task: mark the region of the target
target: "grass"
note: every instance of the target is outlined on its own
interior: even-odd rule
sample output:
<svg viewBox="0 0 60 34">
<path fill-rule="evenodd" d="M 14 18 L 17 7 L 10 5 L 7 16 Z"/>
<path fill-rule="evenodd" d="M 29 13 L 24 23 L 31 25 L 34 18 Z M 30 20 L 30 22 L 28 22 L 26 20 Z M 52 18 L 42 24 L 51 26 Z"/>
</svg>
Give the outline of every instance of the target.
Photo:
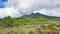
<svg viewBox="0 0 60 34">
<path fill-rule="evenodd" d="M 10 18 L 5 18 L 0 20 L 0 34 L 60 34 L 60 18 L 46 18 L 42 17 L 36 18 L 21 18 L 17 19 L 19 18 L 14 19 L 16 18 L 12 18 L 8 17 Z"/>
</svg>

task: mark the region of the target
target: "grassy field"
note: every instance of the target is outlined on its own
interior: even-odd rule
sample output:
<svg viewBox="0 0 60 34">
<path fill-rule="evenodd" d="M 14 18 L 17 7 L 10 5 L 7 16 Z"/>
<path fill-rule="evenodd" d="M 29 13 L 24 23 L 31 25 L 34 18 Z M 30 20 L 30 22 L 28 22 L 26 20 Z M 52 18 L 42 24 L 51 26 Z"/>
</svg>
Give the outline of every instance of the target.
<svg viewBox="0 0 60 34">
<path fill-rule="evenodd" d="M 36 18 L 13 18 L 7 17 L 9 18 L 0 19 L 0 34 L 60 34 L 60 18 L 46 18 L 42 17 Z"/>
</svg>

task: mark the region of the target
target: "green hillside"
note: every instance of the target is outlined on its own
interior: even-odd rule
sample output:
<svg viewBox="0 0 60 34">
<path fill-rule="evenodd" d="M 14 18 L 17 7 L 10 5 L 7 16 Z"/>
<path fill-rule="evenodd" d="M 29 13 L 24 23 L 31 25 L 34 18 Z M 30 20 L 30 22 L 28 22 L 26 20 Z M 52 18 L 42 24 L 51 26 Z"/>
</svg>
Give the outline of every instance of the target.
<svg viewBox="0 0 60 34">
<path fill-rule="evenodd" d="M 60 17 L 50 16 L 45 15 L 38 13 L 33 13 L 29 15 L 23 15 L 22 18 L 37 18 L 41 17 L 50 18 L 60 18 Z"/>
</svg>

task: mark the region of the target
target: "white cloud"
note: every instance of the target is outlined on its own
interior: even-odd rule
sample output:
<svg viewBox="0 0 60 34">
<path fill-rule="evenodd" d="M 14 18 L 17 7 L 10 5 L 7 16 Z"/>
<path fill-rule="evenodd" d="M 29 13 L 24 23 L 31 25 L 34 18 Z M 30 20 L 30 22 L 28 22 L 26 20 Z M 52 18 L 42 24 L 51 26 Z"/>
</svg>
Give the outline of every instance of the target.
<svg viewBox="0 0 60 34">
<path fill-rule="evenodd" d="M 34 13 L 38 13 L 50 16 L 53 16 L 60 17 L 60 6 L 59 8 L 51 9 L 40 9 L 34 12 Z"/>
<path fill-rule="evenodd" d="M 11 16 L 12 18 L 21 17 L 22 16 L 18 11 L 17 13 L 17 9 L 16 11 L 12 6 L 11 8 L 7 7 L 7 8 L 0 9 L 0 18 L 5 18 L 3 17 Z"/>
</svg>

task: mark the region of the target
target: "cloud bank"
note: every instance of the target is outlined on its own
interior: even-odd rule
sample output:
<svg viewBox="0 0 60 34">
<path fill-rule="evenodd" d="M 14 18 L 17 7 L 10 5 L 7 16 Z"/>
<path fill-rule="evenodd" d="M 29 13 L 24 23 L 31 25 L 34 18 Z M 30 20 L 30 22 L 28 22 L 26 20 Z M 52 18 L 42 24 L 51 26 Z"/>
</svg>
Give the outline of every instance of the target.
<svg viewBox="0 0 60 34">
<path fill-rule="evenodd" d="M 6 6 L 4 7 L 6 8 L 0 9 L 0 16 L 1 18 L 6 16 L 10 16 L 14 18 L 20 17 L 24 15 L 28 15 L 32 13 L 37 13 L 38 12 L 45 15 L 52 16 L 60 17 L 60 0 L 9 0 L 5 3 L 2 3 Z"/>
</svg>

